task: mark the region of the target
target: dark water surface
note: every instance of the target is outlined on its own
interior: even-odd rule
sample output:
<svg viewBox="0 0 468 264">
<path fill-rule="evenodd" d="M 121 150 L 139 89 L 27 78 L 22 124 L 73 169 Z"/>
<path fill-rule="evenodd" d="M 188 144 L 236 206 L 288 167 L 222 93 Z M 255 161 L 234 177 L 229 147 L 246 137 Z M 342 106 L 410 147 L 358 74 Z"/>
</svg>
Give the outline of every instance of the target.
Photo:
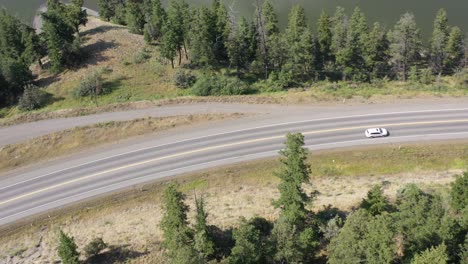
<svg viewBox="0 0 468 264">
<path fill-rule="evenodd" d="M 344 6 L 350 14 L 355 6 L 359 6 L 367 16 L 369 23 L 378 21 L 384 24 L 387 28 L 391 28 L 399 18 L 400 15 L 407 11 L 414 13 L 419 26 L 426 37 L 430 35 L 434 18 L 438 9 L 445 8 L 448 14 L 449 22 L 453 25 L 461 27 L 464 32 L 468 32 L 468 0 L 273 0 L 280 17 L 281 24 L 285 25 L 289 8 L 295 4 L 302 5 L 306 10 L 310 24 L 315 28 L 315 23 L 322 9 L 332 14 L 336 6 Z M 25 21 L 30 23 L 38 7 L 46 1 L 42 0 L 0 0 L 0 6 L 4 7 Z M 256 0 L 223 0 L 238 16 L 251 17 L 255 8 Z M 85 0 L 85 6 L 93 9 L 97 9 L 97 0 Z M 209 4 L 212 0 L 187 0 L 187 2 L 194 4 Z"/>
</svg>

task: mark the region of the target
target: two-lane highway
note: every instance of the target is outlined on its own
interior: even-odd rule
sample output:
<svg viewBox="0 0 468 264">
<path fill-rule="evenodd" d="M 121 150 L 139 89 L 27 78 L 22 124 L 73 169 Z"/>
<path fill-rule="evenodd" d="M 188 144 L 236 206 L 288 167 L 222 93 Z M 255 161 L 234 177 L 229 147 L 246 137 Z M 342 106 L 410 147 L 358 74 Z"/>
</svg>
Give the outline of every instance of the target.
<svg viewBox="0 0 468 264">
<path fill-rule="evenodd" d="M 305 135 L 306 145 L 311 149 L 321 149 L 383 143 L 468 138 L 468 109 L 447 109 L 392 113 L 385 113 L 345 116 L 308 120 L 257 127 L 166 143 L 115 155 L 56 171 L 44 169 L 37 171 L 24 171 L 19 175 L 14 175 L 0 180 L 0 225 L 11 223 L 19 219 L 98 195 L 158 179 L 196 170 L 258 158 L 273 156 L 282 148 L 286 132 L 300 132 Z M 364 130 L 372 127 L 386 127 L 390 132 L 390 138 L 368 139 L 364 137 Z"/>
</svg>

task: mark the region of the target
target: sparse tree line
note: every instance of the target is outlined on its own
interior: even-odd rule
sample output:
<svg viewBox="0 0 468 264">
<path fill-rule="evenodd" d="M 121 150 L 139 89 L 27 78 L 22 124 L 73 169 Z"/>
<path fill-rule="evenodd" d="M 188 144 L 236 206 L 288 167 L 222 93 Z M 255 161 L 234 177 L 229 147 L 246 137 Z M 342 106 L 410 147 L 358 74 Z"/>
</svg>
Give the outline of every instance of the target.
<svg viewBox="0 0 468 264">
<path fill-rule="evenodd" d="M 86 24 L 87 20 L 86 10 L 82 10 L 83 0 L 72 0 L 70 4 L 64 4 L 57 0 L 47 0 L 47 11 L 41 14 L 42 20 L 42 32 L 38 35 L 34 29 L 21 22 L 18 18 L 7 13 L 5 9 L 0 9 L 0 107 L 10 105 L 19 102 L 22 109 L 29 110 L 39 107 L 44 97 L 43 93 L 32 84 L 33 77 L 29 68 L 31 64 L 36 62 L 42 67 L 41 58 L 48 55 L 49 61 L 48 65 L 53 72 L 58 72 L 65 67 L 75 65 L 81 60 L 79 30 L 79 26 Z M 20 98 L 22 94 L 26 95 Z"/>
<path fill-rule="evenodd" d="M 235 229 L 223 230 L 208 223 L 208 217 L 203 196 L 195 197 L 196 213 L 192 222 L 188 218 L 189 206 L 185 203 L 186 195 L 179 191 L 176 183 L 170 183 L 163 193 L 164 213 L 160 226 L 163 233 L 163 246 L 166 259 L 165 263 L 181 264 L 204 263 L 230 263 L 235 264 L 262 263 L 319 263 L 342 264 L 369 263 L 382 264 L 402 263 L 421 264 L 468 263 L 468 172 L 458 177 L 452 184 L 449 199 L 445 198 L 434 192 L 424 192 L 414 184 L 410 184 L 398 191 L 396 201 L 391 203 L 385 196 L 382 185 L 373 186 L 359 206 L 348 214 L 330 206 L 316 212 L 311 211 L 313 195 L 305 193 L 303 186 L 309 182 L 311 168 L 306 161 L 308 153 L 304 147 L 304 137 L 300 134 L 288 134 L 285 148 L 281 152 L 281 168 L 276 174 L 281 180 L 278 186 L 280 196 L 272 204 L 281 211 L 276 221 L 270 221 L 261 217 L 246 219 L 242 218 Z M 60 232 L 60 244 L 58 252 L 64 263 L 76 263 L 79 255 L 75 244 L 64 238 L 64 234 Z M 92 251 L 97 254 L 102 247 Z M 64 245 L 69 245 L 67 250 L 63 249 Z M 72 257 L 66 252 L 74 252 Z"/>
<path fill-rule="evenodd" d="M 364 13 L 357 7 L 349 17 L 343 8 L 338 7 L 332 16 L 323 11 L 317 22 L 315 33 L 310 28 L 303 7 L 296 5 L 290 11 L 286 30 L 280 31 L 277 15 L 271 1 L 267 0 L 261 4 L 257 1 L 257 8 L 249 22 L 245 17 L 236 18 L 220 0 L 213 0 L 211 6 L 191 7 L 183 0 L 170 0 L 166 9 L 162 7 L 160 0 L 99 0 L 101 18 L 128 26 L 131 32 L 144 35 L 148 42 L 157 41 L 160 45 L 162 55 L 174 65 L 177 60 L 179 65 L 185 56 L 193 66 L 213 68 L 227 66 L 236 70 L 238 74 L 250 73 L 260 77 L 278 79 L 286 79 L 285 86 L 288 82 L 326 79 L 335 80 L 370 81 L 374 79 L 383 78 L 406 80 L 410 74 L 423 69 L 430 69 L 431 74 L 449 75 L 466 66 L 466 53 L 465 36 L 459 27 L 449 25 L 446 10 L 439 10 L 435 19 L 433 33 L 428 45 L 424 45 L 413 13 L 404 13 L 392 29 L 386 29 L 378 22 L 369 26 Z"/>
</svg>

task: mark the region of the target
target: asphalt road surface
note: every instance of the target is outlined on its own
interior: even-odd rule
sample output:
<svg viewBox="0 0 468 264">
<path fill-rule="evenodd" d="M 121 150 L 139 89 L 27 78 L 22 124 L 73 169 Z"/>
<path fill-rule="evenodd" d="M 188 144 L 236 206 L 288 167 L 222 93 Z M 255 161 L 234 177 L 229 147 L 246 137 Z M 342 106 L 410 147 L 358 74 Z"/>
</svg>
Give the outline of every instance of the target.
<svg viewBox="0 0 468 264">
<path fill-rule="evenodd" d="M 297 120 L 293 118 L 288 122 L 265 125 L 259 121 L 256 128 L 251 121 L 248 127 L 236 131 L 228 126 L 232 130 L 214 134 L 186 133 L 185 138 L 174 135 L 133 145 L 132 148 L 116 149 L 63 162 L 47 164 L 38 167 L 21 170 L 0 178 L 0 225 L 4 225 L 32 215 L 40 213 L 88 198 L 158 179 L 217 166 L 259 158 L 275 156 L 282 147 L 287 132 L 299 132 L 304 133 L 307 147 L 311 150 L 376 144 L 468 138 L 468 108 L 448 109 L 361 114 L 357 115 L 339 113 L 331 117 Z M 391 134 L 388 138 L 368 139 L 364 137 L 364 130 L 373 127 L 386 127 Z"/>
</svg>

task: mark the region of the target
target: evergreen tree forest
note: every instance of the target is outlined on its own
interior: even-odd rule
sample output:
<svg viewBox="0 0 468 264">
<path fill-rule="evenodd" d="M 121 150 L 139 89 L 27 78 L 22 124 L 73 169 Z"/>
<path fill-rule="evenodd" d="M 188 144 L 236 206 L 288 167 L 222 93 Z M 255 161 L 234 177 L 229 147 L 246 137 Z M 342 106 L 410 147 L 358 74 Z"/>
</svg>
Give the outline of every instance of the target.
<svg viewBox="0 0 468 264">
<path fill-rule="evenodd" d="M 239 77 L 272 80 L 283 88 L 319 80 L 367 82 L 384 78 L 405 81 L 412 75 L 417 75 L 428 70 L 434 75 L 449 75 L 459 71 L 466 66 L 465 48 L 465 37 L 460 28 L 450 25 L 446 11 L 442 9 L 436 14 L 432 37 L 428 39 L 422 39 L 415 17 L 410 13 L 404 13 L 393 27 L 385 28 L 378 22 L 371 24 L 358 6 L 350 15 L 341 7 L 337 7 L 334 15 L 323 12 L 316 23 L 316 27 L 310 27 L 304 9 L 297 4 L 290 11 L 286 28 L 280 31 L 277 14 L 271 1 L 267 0 L 261 4 L 257 2 L 257 7 L 251 18 L 237 17 L 219 0 L 213 0 L 211 6 L 191 7 L 183 0 L 170 0 L 166 8 L 162 8 L 161 0 L 133 1 L 100 0 L 101 13 L 104 19 L 129 26 L 131 32 L 143 34 L 148 43 L 160 45 L 162 56 L 171 62 L 172 66 L 180 65 L 185 56 L 191 66 L 206 69 L 230 68 Z"/>
<path fill-rule="evenodd" d="M 70 4 L 64 4 L 57 0 L 49 0 L 47 3 L 47 11 L 41 14 L 43 24 L 41 33 L 38 35 L 34 29 L 20 21 L 18 18 L 7 13 L 5 9 L 0 9 L 0 107 L 12 105 L 20 101 L 24 91 L 28 90 L 28 96 L 22 101 L 28 101 L 26 105 L 31 106 L 35 106 L 37 102 L 28 102 L 33 98 L 37 98 L 42 93 L 33 84 L 33 78 L 30 67 L 33 63 L 37 63 L 41 67 L 49 68 L 52 72 L 57 73 L 66 68 L 77 64 L 81 59 L 83 55 L 80 50 L 79 26 L 87 23 L 87 16 L 86 11 L 82 9 L 83 0 L 72 0 Z M 45 66 L 41 59 L 48 55 L 49 62 Z"/>
</svg>

